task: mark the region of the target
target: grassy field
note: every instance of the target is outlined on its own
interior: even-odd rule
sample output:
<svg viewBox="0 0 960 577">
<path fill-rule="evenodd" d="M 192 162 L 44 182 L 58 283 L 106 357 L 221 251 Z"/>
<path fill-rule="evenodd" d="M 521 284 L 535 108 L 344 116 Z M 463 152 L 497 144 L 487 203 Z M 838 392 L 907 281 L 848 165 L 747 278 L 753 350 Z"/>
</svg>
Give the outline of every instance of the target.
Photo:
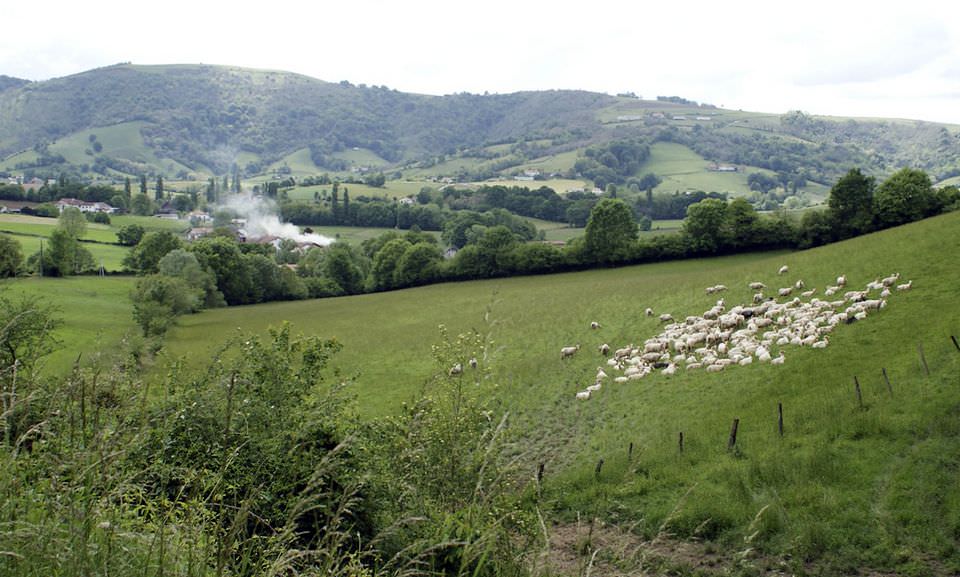
<svg viewBox="0 0 960 577">
<path fill-rule="evenodd" d="M 111 216 L 111 225 L 88 223 L 86 233 L 82 238 L 83 246 L 91 252 L 96 263 L 103 266 L 107 272 L 123 271 L 122 261 L 131 248 L 117 244 L 116 230 L 126 225 L 137 224 L 149 231 L 164 230 L 183 232 L 189 228 L 188 221 L 174 221 L 152 217 L 130 216 Z M 13 214 L 0 215 L 0 232 L 9 234 L 21 244 L 21 249 L 25 258 L 39 251 L 42 240 L 47 239 L 57 226 L 57 219 Z"/>
<path fill-rule="evenodd" d="M 525 436 L 524 449 L 534 471 L 537 460 L 546 464 L 543 507 L 559 520 L 597 516 L 628 527 L 645 539 L 665 535 L 719 542 L 726 550 L 753 550 L 758 564 L 768 555 L 804 566 L 808 559 L 826 564 L 825 574 L 846 574 L 858 567 L 925 572 L 932 557 L 945 575 L 960 569 L 956 533 L 960 525 L 960 491 L 954 477 L 960 465 L 960 428 L 955 417 L 960 358 L 948 335 L 960 335 L 960 306 L 955 302 L 960 273 L 952 258 L 960 249 L 960 212 L 806 252 L 745 255 L 567 274 L 439 285 L 381 294 L 210 311 L 183 319 L 169 340 L 168 352 L 200 366 L 219 336 L 241 329 L 258 332 L 289 319 L 296 330 L 338 339 L 345 347 L 334 363 L 353 380 L 359 412 L 367 417 L 394 412 L 418 393 L 433 372 L 429 345 L 438 343 L 440 323 L 454 334 L 475 329 L 488 334 L 495 343 L 486 364 L 499 384 L 497 402 L 510 411 Z M 856 324 L 838 327 L 827 350 L 790 349 L 786 366 L 735 367 L 723 373 L 684 372 L 672 377 L 655 375 L 638 382 L 607 386 L 587 403 L 573 400 L 604 360 L 594 351 L 602 341 L 616 347 L 641 342 L 662 329 L 642 312 L 646 306 L 681 317 L 702 313 L 716 300 L 702 289 L 720 282 L 732 287 L 725 296 L 728 305 L 749 300 L 748 281 L 759 280 L 775 287 L 802 278 L 809 287 L 823 287 L 843 272 L 854 288 L 895 271 L 916 282 L 912 291 L 891 295 L 887 309 Z M 580 343 L 584 349 L 570 361 L 560 362 L 559 347 Z M 736 449 L 725 450 L 732 419 L 741 419 Z M 784 407 L 785 437 L 777 435 L 777 403 Z M 859 409 L 852 377 L 861 382 L 864 407 Z M 917 348 L 922 346 L 931 374 L 924 374 Z M 892 399 L 880 374 L 885 368 L 894 389 Z M 779 279 L 775 270 L 786 262 L 792 273 Z M 684 453 L 677 449 L 678 433 L 684 432 Z M 588 329 L 591 320 L 602 322 L 599 332 Z M 598 459 L 604 460 L 601 476 L 594 473 Z"/>
<path fill-rule="evenodd" d="M 435 372 L 430 346 L 439 343 L 441 323 L 454 335 L 476 329 L 494 341 L 482 363 L 497 386 L 495 404 L 510 411 L 523 443 L 518 449 L 533 473 L 541 461 L 546 470 L 541 507 L 548 519 L 561 523 L 598 517 L 626 528 L 640 539 L 677 538 L 703 542 L 760 572 L 782 569 L 795 573 L 843 575 L 867 568 L 878 574 L 950 575 L 960 571 L 957 537 L 960 526 L 960 424 L 957 420 L 960 357 L 949 336 L 960 336 L 959 269 L 953 261 L 960 248 L 960 212 L 808 251 L 751 254 L 574 273 L 438 285 L 386 293 L 215 310 L 183 318 L 168 338 L 166 358 L 183 358 L 188 366 L 202 367 L 213 349 L 238 330 L 260 332 L 289 320 L 296 331 L 339 340 L 345 347 L 332 362 L 351 383 L 358 413 L 365 418 L 394 413 L 420 393 Z M 728 306 L 749 300 L 748 281 L 759 280 L 775 288 L 801 279 L 820 290 L 843 272 L 853 288 L 896 271 L 915 282 L 911 291 L 893 293 L 885 309 L 856 324 L 838 326 L 827 349 L 790 348 L 784 367 L 761 364 L 731 368 L 719 374 L 682 371 L 671 377 L 659 374 L 622 384 L 609 383 L 587 403 L 573 399 L 604 362 L 595 349 L 602 341 L 615 348 L 642 341 L 662 330 L 657 320 L 644 315 L 646 306 L 679 317 L 703 313 L 716 300 L 702 288 L 724 282 Z M 73 278 L 6 281 L 8 289 L 56 303 L 64 310 L 66 350 L 50 360 L 51 368 L 67 368 L 79 350 L 111 350 L 132 327 L 127 295 L 133 278 Z M 559 348 L 580 343 L 583 349 L 570 360 L 560 361 Z M 728 435 L 733 418 L 740 419 L 736 447 L 727 450 Z M 777 433 L 777 404 L 784 408 L 784 436 Z M 862 407 L 853 388 L 855 375 L 862 388 Z M 775 274 L 781 263 L 790 265 L 790 275 Z M 684 452 L 678 448 L 678 433 L 684 433 Z M 603 325 L 598 331 L 588 329 L 594 319 Z"/>
<path fill-rule="evenodd" d="M 13 298 L 26 295 L 57 307 L 59 316 L 63 321 L 63 326 L 54 334 L 62 343 L 62 348 L 47 358 L 46 363 L 48 371 L 62 373 L 69 369 L 81 352 L 88 361 L 90 356 L 114 351 L 125 336 L 140 333 L 133 320 L 129 295 L 135 283 L 134 277 L 114 276 L 101 277 L 93 276 L 81 276 L 65 278 L 44 278 L 34 277 L 11 280 L 0 280 L 0 290 Z"/>
<path fill-rule="evenodd" d="M 436 183 L 424 181 L 387 181 L 384 187 L 373 187 L 362 184 L 349 183 L 340 185 L 340 190 L 346 187 L 353 199 L 362 196 L 393 199 L 416 195 L 424 187 L 437 187 Z M 329 194 L 332 189 L 332 185 L 319 185 L 315 186 L 298 187 L 286 192 L 291 200 L 313 200 L 315 192 L 321 194 L 325 191 Z"/>
</svg>

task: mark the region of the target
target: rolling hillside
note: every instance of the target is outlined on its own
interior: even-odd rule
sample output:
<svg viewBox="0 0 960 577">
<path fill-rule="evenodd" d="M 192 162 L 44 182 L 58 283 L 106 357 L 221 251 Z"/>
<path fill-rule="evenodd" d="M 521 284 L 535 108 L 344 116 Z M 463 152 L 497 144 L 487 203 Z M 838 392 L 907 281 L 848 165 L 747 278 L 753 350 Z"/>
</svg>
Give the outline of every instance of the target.
<svg viewBox="0 0 960 577">
<path fill-rule="evenodd" d="M 960 439 L 955 420 L 960 353 L 949 338 L 960 333 L 960 308 L 955 299 L 960 273 L 950 257 L 960 249 L 960 214 L 956 213 L 809 251 L 787 254 L 757 254 L 558 275 L 431 286 L 382 294 L 211 311 L 187 317 L 169 338 L 168 353 L 200 366 L 215 344 L 208 335 L 265 329 L 291 319 L 295 330 L 339 340 L 345 348 L 335 361 L 343 375 L 350 376 L 358 410 L 366 419 L 395 412 L 427 388 L 434 371 L 429 347 L 440 342 L 439 324 L 454 334 L 476 330 L 494 342 L 484 363 L 497 385 L 498 406 L 510 412 L 523 439 L 523 457 L 533 471 L 539 461 L 548 469 L 543 505 L 559 525 L 592 515 L 629 529 L 637 540 L 676 538 L 721 543 L 722 563 L 734 563 L 732 551 L 753 550 L 743 561 L 762 567 L 820 567 L 824 574 L 843 574 L 857 567 L 891 571 L 914 567 L 922 573 L 945 575 L 960 567 L 955 530 L 960 526 L 960 495 L 949 471 L 956 471 Z M 595 350 L 602 341 L 616 348 L 641 341 L 663 330 L 657 320 L 643 315 L 645 306 L 680 317 L 701 314 L 717 300 L 703 289 L 720 282 L 732 287 L 724 296 L 728 304 L 750 301 L 747 281 L 760 280 L 774 287 L 801 279 L 820 291 L 843 272 L 853 288 L 895 271 L 914 281 L 912 291 L 893 293 L 886 308 L 855 324 L 838 326 L 825 350 L 789 347 L 784 367 L 756 364 L 715 374 L 685 370 L 672 377 L 658 374 L 619 385 L 608 381 L 588 402 L 574 399 L 605 361 Z M 740 435 L 733 453 L 724 449 L 733 417 L 739 419 Z M 559 347 L 580 343 L 583 349 L 570 360 L 560 361 Z M 784 437 L 777 435 L 777 403 L 784 407 Z M 776 269 L 785 262 L 791 273 L 780 279 Z M 684 432 L 684 452 L 677 452 L 677 433 Z M 854 376 L 862 387 L 862 408 L 854 389 Z M 588 327 L 593 319 L 603 324 L 596 332 Z"/>
<path fill-rule="evenodd" d="M 548 91 L 485 95 L 461 94 L 434 96 L 402 93 L 387 87 L 332 83 L 286 72 L 203 65 L 140 66 L 120 64 L 43 82 L 4 79 L 0 86 L 0 170 L 15 174 L 56 175 L 63 171 L 82 177 L 110 180 L 143 173 L 181 180 L 228 174 L 235 165 L 246 180 L 257 183 L 278 173 L 299 176 L 324 172 L 346 174 L 361 169 L 400 171 L 419 179 L 446 177 L 463 182 L 510 177 L 526 169 L 578 178 L 573 165 L 592 147 L 624 139 L 642 139 L 655 147 L 648 164 L 625 179 L 653 172 L 663 179 L 659 191 L 694 190 L 746 192 L 745 177 L 754 171 L 774 175 L 815 199 L 852 165 L 881 178 L 904 166 L 926 170 L 936 181 L 960 174 L 960 138 L 957 127 L 917 121 L 812 117 L 796 111 L 778 115 L 726 110 L 673 97 L 648 100 L 577 91 Z M 737 168 L 734 174 L 710 170 L 720 164 Z"/>
</svg>

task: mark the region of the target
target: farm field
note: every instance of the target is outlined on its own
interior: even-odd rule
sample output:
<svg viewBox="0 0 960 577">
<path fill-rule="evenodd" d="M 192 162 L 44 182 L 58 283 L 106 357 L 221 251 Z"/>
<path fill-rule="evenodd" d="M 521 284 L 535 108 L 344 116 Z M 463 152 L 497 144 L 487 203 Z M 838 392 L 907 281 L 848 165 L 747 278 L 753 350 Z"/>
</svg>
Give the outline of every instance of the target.
<svg viewBox="0 0 960 577">
<path fill-rule="evenodd" d="M 447 368 L 432 366 L 430 345 L 439 343 L 441 323 L 452 335 L 476 329 L 494 340 L 484 365 L 497 384 L 496 405 L 509 410 L 524 439 L 518 451 L 534 470 L 538 461 L 546 465 L 542 505 L 555 519 L 568 522 L 594 515 L 625 527 L 645 540 L 661 535 L 718 542 L 738 552 L 749 545 L 756 554 L 827 560 L 826 574 L 842 574 L 857 566 L 889 568 L 936 558 L 950 571 L 960 569 L 953 527 L 960 527 L 960 491 L 949 471 L 960 465 L 960 434 L 955 417 L 960 356 L 948 336 L 960 334 L 960 306 L 955 301 L 960 272 L 950 257 L 960 249 L 960 212 L 796 254 L 755 254 L 574 273 L 432 286 L 381 294 L 211 311 L 185 318 L 169 337 L 168 352 L 200 365 L 213 345 L 209 336 L 241 329 L 259 332 L 288 319 L 297 331 L 338 339 L 345 346 L 334 362 L 351 383 L 359 413 L 367 418 L 391 413 L 425 389 L 432 373 Z M 719 374 L 684 372 L 605 386 L 587 402 L 574 399 L 605 361 L 595 350 L 602 341 L 615 348 L 645 340 L 662 330 L 656 319 L 644 316 L 645 306 L 680 317 L 701 314 L 717 300 L 702 288 L 724 282 L 728 306 L 750 300 L 747 281 L 758 280 L 775 287 L 801 279 L 820 290 L 843 272 L 853 288 L 896 271 L 915 282 L 911 291 L 893 293 L 886 308 L 859 322 L 836 328 L 826 349 L 788 348 L 784 367 L 763 364 L 731 368 Z M 560 361 L 559 347 L 577 344 L 583 349 L 570 360 Z M 735 448 L 726 450 L 732 419 L 740 419 Z M 783 407 L 785 436 L 777 434 L 777 403 Z M 862 387 L 862 409 L 854 392 L 854 375 Z M 918 352 L 921 346 L 931 374 L 926 376 Z M 778 278 L 777 268 L 786 262 L 790 274 Z M 892 397 L 880 374 L 883 368 L 891 381 Z M 678 433 L 684 432 L 684 452 L 678 452 Z M 603 324 L 596 332 L 588 327 L 593 319 Z"/>
<path fill-rule="evenodd" d="M 387 181 L 384 187 L 373 187 L 363 184 L 341 183 L 341 192 L 345 186 L 353 199 L 361 196 L 366 196 L 374 198 L 381 198 L 396 199 L 416 195 L 423 187 L 435 186 L 435 183 L 420 181 Z M 314 193 L 322 194 L 325 190 L 329 195 L 332 185 L 318 185 L 314 186 L 298 187 L 286 192 L 290 200 L 314 200 Z"/>
<path fill-rule="evenodd" d="M 476 374 L 466 370 L 462 379 L 486 378 L 497 384 L 491 403 L 510 412 L 518 440 L 515 454 L 535 472 L 538 462 L 546 466 L 540 506 L 548 520 L 561 525 L 595 517 L 624 528 L 635 539 L 668 538 L 707 544 L 735 558 L 748 547 L 753 552 L 740 560 L 762 568 L 788 567 L 833 576 L 869 566 L 889 574 L 915 567 L 921 575 L 932 561 L 942 576 L 960 571 L 955 529 L 960 526 L 960 489 L 956 484 L 960 438 L 956 417 L 960 355 L 948 337 L 960 334 L 960 307 L 955 300 L 960 271 L 951 258 L 960 248 L 960 212 L 808 251 L 751 254 L 544 276 L 443 284 L 385 293 L 214 310 L 184 317 L 168 337 L 163 359 L 182 359 L 187 367 L 201 368 L 211 352 L 230 336 L 291 322 L 294 331 L 338 340 L 344 347 L 332 363 L 347 380 L 361 419 L 392 414 L 430 388 L 431 375 L 448 370 L 433 364 L 430 346 L 441 343 L 441 324 L 453 336 L 475 330 L 492 340 Z M 663 330 L 659 322 L 643 313 L 647 306 L 678 318 L 701 314 L 717 300 L 703 289 L 721 282 L 731 287 L 723 296 L 729 306 L 750 300 L 747 282 L 757 280 L 775 288 L 801 279 L 820 290 L 842 273 L 854 289 L 894 271 L 914 281 L 912 290 L 891 294 L 887 307 L 854 324 L 838 326 L 826 349 L 786 347 L 786 365 L 755 364 L 714 374 L 691 370 L 618 384 L 608 381 L 588 402 L 574 399 L 605 362 L 595 349 L 602 342 L 616 348 L 643 341 Z M 29 279 L 7 283 L 11 289 L 54 301 L 70 312 L 62 333 L 70 352 L 51 359 L 51 367 L 68 367 L 77 350 L 109 350 L 133 325 L 124 295 L 133 283 L 131 278 Z M 739 419 L 739 435 L 732 449 L 726 448 L 732 419 Z M 560 347 L 581 344 L 572 359 L 560 360 Z M 777 404 L 783 408 L 784 436 L 777 431 Z M 781 264 L 790 265 L 789 275 L 777 276 Z M 854 390 L 854 376 L 862 389 L 859 402 Z M 159 376 L 167 369 L 163 361 L 154 368 Z"/>
<path fill-rule="evenodd" d="M 54 334 L 62 342 L 62 347 L 45 359 L 48 372 L 62 374 L 69 369 L 81 352 L 85 361 L 90 361 L 93 355 L 114 352 L 122 339 L 128 335 L 139 335 L 139 329 L 134 323 L 129 295 L 136 278 L 127 276 L 76 276 L 65 278 L 44 278 L 34 277 L 11 280 L 0 280 L 0 291 L 15 300 L 23 296 L 55 306 L 63 324 Z"/>
</svg>

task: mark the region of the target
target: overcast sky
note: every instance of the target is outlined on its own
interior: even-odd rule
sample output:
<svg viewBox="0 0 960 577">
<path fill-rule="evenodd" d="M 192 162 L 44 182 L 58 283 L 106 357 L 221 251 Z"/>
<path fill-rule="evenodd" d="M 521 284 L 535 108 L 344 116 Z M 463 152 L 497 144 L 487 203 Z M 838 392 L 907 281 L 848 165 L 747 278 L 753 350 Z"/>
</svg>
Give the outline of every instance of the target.
<svg viewBox="0 0 960 577">
<path fill-rule="evenodd" d="M 825 115 L 911 118 L 960 124 L 960 4 L 951 0 L 758 2 L 603 0 L 573 2 L 509 0 L 275 0 L 257 3 L 168 0 L 162 2 L 49 0 L 6 3 L 2 11 L 4 26 L 0 36 L 0 74 L 38 81 L 125 61 L 137 64 L 207 63 L 291 71 L 334 82 L 342 80 L 427 94 L 515 92 L 519 90 L 582 89 L 613 94 L 629 90 L 643 97 L 675 95 L 728 108 L 777 113 L 796 110 Z"/>
</svg>

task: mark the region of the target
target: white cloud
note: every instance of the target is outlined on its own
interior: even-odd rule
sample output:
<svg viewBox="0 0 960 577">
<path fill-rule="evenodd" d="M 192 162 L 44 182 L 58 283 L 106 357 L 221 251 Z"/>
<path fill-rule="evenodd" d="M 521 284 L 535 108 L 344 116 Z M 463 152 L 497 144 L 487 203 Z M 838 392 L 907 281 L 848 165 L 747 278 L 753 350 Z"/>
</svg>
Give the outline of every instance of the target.
<svg viewBox="0 0 960 577">
<path fill-rule="evenodd" d="M 17 3 L 4 9 L 5 31 L 0 37 L 0 73 L 39 80 L 124 61 L 145 64 L 199 62 L 287 70 L 334 82 L 342 80 L 429 94 L 569 88 L 613 93 L 630 90 L 647 97 L 670 94 L 730 107 L 772 112 L 801 109 L 817 113 L 844 115 L 859 113 L 960 122 L 960 109 L 954 95 L 960 92 L 960 30 L 955 26 L 960 6 L 935 0 L 913 0 L 907 3 L 811 0 L 802 4 L 775 5 L 757 0 L 723 2 L 650 3 L 601 0 L 572 5 L 552 2 L 492 0 L 481 2 L 356 0 L 336 3 L 275 0 L 265 7 L 223 2 L 166 1 L 162 9 L 116 0 L 103 0 L 81 3 L 56 0 L 44 3 Z"/>
</svg>

